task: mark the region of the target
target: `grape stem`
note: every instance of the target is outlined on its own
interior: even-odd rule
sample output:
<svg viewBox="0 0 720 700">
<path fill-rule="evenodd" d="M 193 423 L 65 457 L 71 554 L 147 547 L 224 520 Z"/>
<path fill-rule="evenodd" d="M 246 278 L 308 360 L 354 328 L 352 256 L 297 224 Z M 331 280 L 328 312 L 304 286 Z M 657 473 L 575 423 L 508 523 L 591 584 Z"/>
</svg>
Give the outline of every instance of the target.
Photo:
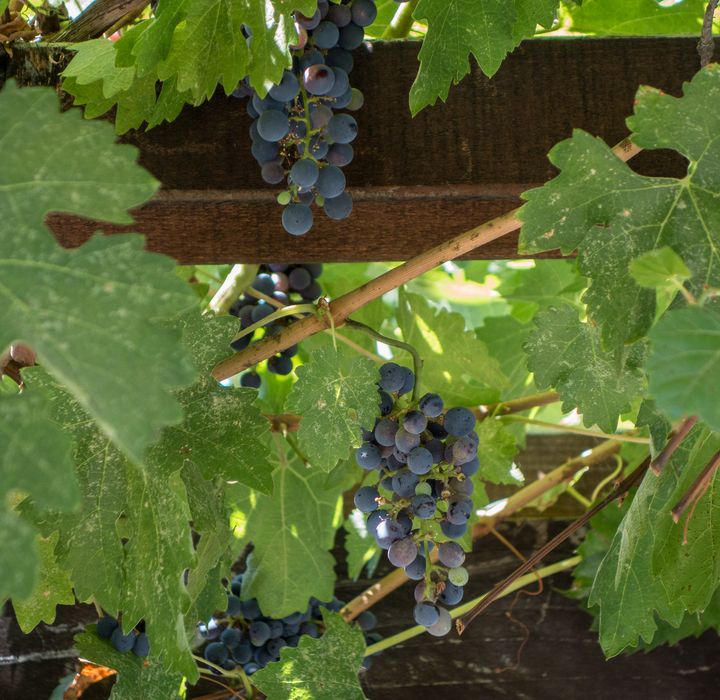
<svg viewBox="0 0 720 700">
<path fill-rule="evenodd" d="M 406 38 L 409 34 L 414 23 L 413 14 L 418 4 L 419 0 L 411 0 L 400 5 L 396 11 L 392 19 L 383 33 L 380 39 L 399 39 Z"/>
<path fill-rule="evenodd" d="M 658 476 L 661 474 L 666 464 L 698 420 L 698 416 L 690 416 L 682 421 L 682 422 L 677 428 L 667 444 L 652 462 L 651 467 L 652 471 Z"/>
<path fill-rule="evenodd" d="M 198 661 L 215 670 L 225 677 L 240 679 L 248 698 L 254 697 L 254 692 L 247 676 L 242 670 L 238 669 L 230 671 L 225 669 L 220 666 L 209 661 L 203 657 L 193 654 L 193 658 Z M 205 672 L 202 668 L 197 669 L 202 673 Z"/>
<path fill-rule="evenodd" d="M 559 394 L 554 391 L 549 391 L 530 395 L 520 398 L 479 407 L 474 412 L 479 421 L 492 417 L 516 413 L 554 403 L 560 400 Z"/>
<path fill-rule="evenodd" d="M 337 339 L 350 347 L 360 354 L 365 356 L 379 364 L 383 364 L 387 361 L 378 355 L 367 350 L 336 330 L 334 335 Z M 281 302 L 258 291 L 251 287 L 245 290 L 247 294 L 264 301 L 275 308 L 283 308 L 285 305 Z M 306 314 L 292 314 L 296 318 L 304 318 Z M 328 328 L 324 328 L 324 333 L 332 334 L 332 330 Z"/>
<path fill-rule="evenodd" d="M 366 324 L 347 318 L 345 323 L 349 328 L 357 330 L 370 336 L 375 340 L 404 350 L 411 354 L 413 361 L 415 380 L 412 392 L 412 398 L 413 402 L 417 400 L 417 393 L 420 382 L 420 376 L 423 364 L 422 359 L 417 351 L 412 345 L 381 334 Z"/>
<path fill-rule="evenodd" d="M 521 489 L 508 498 L 504 505 L 498 512 L 482 518 L 474 524 L 472 532 L 473 540 L 479 539 L 491 533 L 498 523 L 507 519 L 549 491 L 572 478 L 581 468 L 602 463 L 620 450 L 620 442 L 608 440 L 593 448 L 589 453 L 572 458 L 544 476 Z M 374 584 L 347 604 L 340 612 L 348 622 L 408 581 L 403 568 L 398 568 Z M 432 554 L 436 554 L 436 548 Z"/>
<path fill-rule="evenodd" d="M 542 579 L 573 568 L 581 562 L 581 556 L 575 556 L 539 569 L 518 579 L 501 593 L 499 597 L 504 597 L 528 585 L 537 582 L 538 578 Z M 366 657 L 397 645 L 422 634 L 427 631 L 425 627 L 419 625 L 410 628 L 367 647 L 365 653 Z M 450 611 L 451 618 L 456 619 L 472 609 L 476 605 L 480 603 L 488 594 L 486 593 Z"/>
<path fill-rule="evenodd" d="M 619 441 L 623 442 L 643 444 L 649 444 L 649 438 L 637 436 L 627 433 L 622 433 L 614 434 L 595 431 L 578 427 L 532 419 L 523 416 L 507 415 L 500 420 L 503 421 L 513 421 L 568 433 Z"/>
<path fill-rule="evenodd" d="M 301 451 L 296 441 L 289 435 L 285 433 L 283 436 L 288 444 L 295 453 L 303 463 L 305 467 L 310 467 L 311 463 L 307 456 Z"/>
<path fill-rule="evenodd" d="M 339 297 L 329 304 L 329 312 L 333 317 L 336 329 L 342 326 L 351 314 L 390 291 L 436 267 L 513 232 L 522 225 L 518 208 L 460 234 L 422 253 L 354 290 Z M 223 360 L 210 373 L 218 381 L 222 381 L 296 344 L 327 327 L 327 320 L 313 315 L 291 324 L 281 332 L 252 344 L 246 349 Z M 613 152 L 620 160 L 627 161 L 643 149 L 632 143 L 628 137 L 614 147 Z"/>
</svg>

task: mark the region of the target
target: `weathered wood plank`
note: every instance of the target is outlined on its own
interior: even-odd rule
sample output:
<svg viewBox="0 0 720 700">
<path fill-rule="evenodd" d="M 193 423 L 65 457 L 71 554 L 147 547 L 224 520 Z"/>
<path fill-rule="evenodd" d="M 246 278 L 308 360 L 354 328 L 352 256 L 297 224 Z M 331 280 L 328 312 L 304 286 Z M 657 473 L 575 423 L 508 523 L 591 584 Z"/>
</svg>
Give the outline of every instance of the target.
<svg viewBox="0 0 720 700">
<path fill-rule="evenodd" d="M 243 102 L 220 96 L 197 108 L 186 108 L 177 121 L 144 133 L 132 133 L 122 139 L 141 148 L 141 162 L 162 182 L 165 192 L 137 212 L 136 229 L 147 235 L 149 248 L 172 255 L 182 263 L 212 262 L 401 260 L 518 205 L 520 192 L 553 176 L 547 156 L 550 147 L 579 127 L 614 143 L 626 135 L 625 118 L 630 114 L 637 86 L 648 83 L 676 95 L 699 66 L 693 38 L 557 38 L 526 41 L 504 64 L 491 81 L 477 70 L 452 90 L 448 102 L 410 119 L 406 97 L 417 68 L 417 42 L 374 43 L 357 52 L 353 81 L 365 92 L 366 104 L 358 115 L 360 134 L 355 144 L 356 160 L 345 170 L 357 207 L 347 222 L 332 222 L 319 212 L 312 232 L 298 240 L 284 233 L 280 224 L 280 207 L 273 202 L 276 189 L 265 185 L 250 154 L 249 125 Z M 632 166 L 648 175 L 682 175 L 682 159 L 661 151 L 639 154 Z M 99 225 L 63 215 L 51 218 L 52 228 L 64 244 L 77 245 Z M 509 238 L 475 251 L 475 258 L 516 257 L 515 240 Z M 32 76 L 19 52 L 5 70 L 12 75 L 15 62 Z"/>
</svg>

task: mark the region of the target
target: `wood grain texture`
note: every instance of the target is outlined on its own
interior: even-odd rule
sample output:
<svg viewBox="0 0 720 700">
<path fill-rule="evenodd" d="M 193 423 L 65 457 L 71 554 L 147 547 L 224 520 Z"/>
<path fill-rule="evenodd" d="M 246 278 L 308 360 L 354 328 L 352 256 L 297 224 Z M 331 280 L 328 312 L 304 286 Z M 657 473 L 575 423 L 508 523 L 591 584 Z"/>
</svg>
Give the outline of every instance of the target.
<svg viewBox="0 0 720 700">
<path fill-rule="evenodd" d="M 527 627 L 529 636 L 516 668 L 502 670 L 515 665 L 525 630 L 506 617 L 515 596 L 499 601 L 460 639 L 452 633 L 442 640 L 423 635 L 381 654 L 362 678 L 368 700 L 416 700 L 420 697 L 496 700 L 555 700 L 559 698 L 590 700 L 705 700 L 715 696 L 720 678 L 720 637 L 711 631 L 699 639 L 684 639 L 679 645 L 604 661 L 595 633 L 590 630 L 591 618 L 577 603 L 558 592 L 571 585 L 568 574 L 546 579 L 544 592 L 538 597 L 519 595 L 511 616 Z M 91 607 L 63 608 L 58 626 L 41 626 L 29 636 L 22 636 L 9 609 L 0 620 L 1 639 L 0 696 L 4 700 L 45 700 L 56 685 L 57 679 L 73 668 L 72 633 L 95 618 Z M 518 560 L 497 540 L 489 536 L 476 545 L 466 564 L 470 573 L 466 599 L 482 594 L 514 569 Z M 412 625 L 412 587 L 403 586 L 372 608 L 378 619 L 378 630 L 385 638 Z M 526 557 L 541 546 L 563 526 L 559 523 L 543 521 L 522 525 L 506 523 L 500 529 Z M 337 596 L 346 601 L 365 589 L 371 580 L 348 581 L 339 534 L 335 554 L 339 561 Z M 108 682 L 87 695 L 95 700 L 108 698 Z M 566 543 L 552 561 L 573 555 L 573 544 Z M 188 694 L 194 698 L 217 689 L 207 685 Z M 7 655 L 23 653 L 22 663 L 9 664 Z M 386 574 L 390 567 L 384 560 L 375 576 Z"/>
<path fill-rule="evenodd" d="M 682 84 L 699 69 L 694 38 L 553 38 L 526 41 L 511 55 L 491 81 L 477 69 L 451 91 L 448 103 L 425 110 L 411 120 L 406 96 L 417 69 L 418 42 L 373 43 L 357 51 L 352 80 L 365 94 L 366 102 L 357 116 L 360 126 L 355 159 L 345 172 L 357 206 L 349 220 L 335 223 L 318 212 L 312 232 L 296 239 L 283 232 L 274 187 L 263 185 L 258 166 L 250 155 L 249 122 L 243 102 L 220 95 L 198 108 L 186 108 L 176 121 L 144 133 L 130 133 L 121 140 L 140 147 L 140 161 L 163 183 L 164 192 L 135 213 L 137 222 L 133 229 L 148 235 L 148 248 L 174 256 L 181 263 L 403 260 L 519 205 L 519 193 L 555 175 L 546 155 L 553 145 L 580 127 L 614 144 L 627 134 L 626 122 L 639 84 L 649 84 L 679 96 Z M 666 151 L 640 153 L 631 166 L 648 175 L 682 176 L 684 167 L 681 157 Z M 58 214 L 50 219 L 51 228 L 65 245 L 77 245 L 95 230 L 122 230 Z M 516 239 L 509 237 L 479 249 L 468 257 L 489 258 L 517 257 Z M 32 80 L 27 53 L 15 52 L 4 72 L 12 76 L 15 64 Z"/>
</svg>

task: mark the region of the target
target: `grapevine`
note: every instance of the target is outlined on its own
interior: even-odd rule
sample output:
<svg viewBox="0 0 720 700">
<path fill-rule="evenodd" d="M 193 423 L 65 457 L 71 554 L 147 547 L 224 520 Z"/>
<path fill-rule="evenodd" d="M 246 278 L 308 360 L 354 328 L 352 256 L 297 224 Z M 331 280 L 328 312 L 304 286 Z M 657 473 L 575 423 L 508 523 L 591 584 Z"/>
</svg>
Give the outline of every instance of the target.
<svg viewBox="0 0 720 700">
<path fill-rule="evenodd" d="M 498 683 L 496 655 L 529 667 L 549 608 L 543 605 L 537 624 L 521 619 L 538 598 L 514 609 L 524 634 L 518 648 L 496 645 L 489 626 L 471 625 L 495 600 L 562 571 L 607 659 L 720 630 L 720 409 L 714 389 L 720 381 L 720 165 L 720 67 L 712 62 L 717 0 L 668 3 L 397 0 L 162 0 L 150 3 L 101 0 L 59 11 L 24 0 L 0 0 L 0 298 L 0 569 L 0 602 L 7 605 L 10 678 L 30 678 L 22 697 L 77 697 L 102 676 L 114 700 L 241 697 L 344 700 L 390 696 L 412 676 L 399 665 L 421 661 L 440 683 L 460 687 L 464 653 L 478 683 Z M 550 100 L 526 76 L 552 57 L 595 62 L 584 85 L 553 83 Z M 587 112 L 577 124 L 534 114 L 566 96 Z M 531 524 L 537 544 L 509 536 L 512 520 L 572 521 L 548 532 Z M 494 260 L 483 246 L 519 231 L 514 260 Z M 703 675 L 673 673 L 676 697 L 699 696 Z M 562 674 L 562 693 L 582 697 L 594 673 Z M 483 567 L 501 543 L 520 562 L 504 568 Z M 669 648 L 658 658 L 669 676 L 688 658 Z M 427 664 L 424 653 L 456 646 L 452 664 Z M 647 42 L 599 38 L 629 30 L 665 37 Z M 13 647 L 16 631 L 37 634 L 43 648 Z M 679 59 L 667 73 L 656 67 L 659 44 Z M 469 213 L 466 224 L 441 227 L 446 211 Z M 551 35 L 524 48 L 493 77 L 524 37 Z M 634 84 L 627 66 L 648 71 L 649 86 Z M 212 206 L 205 241 L 191 236 Z M 586 108 L 612 94 L 601 120 Z M 713 634 L 691 647 L 712 657 Z M 268 190 L 241 158 L 251 153 Z M 44 674 L 23 674 L 23 664 L 39 661 Z M 628 132 L 616 147 L 597 135 Z M 418 156 L 394 162 L 403 145 Z M 501 149 L 528 151 L 526 163 Z M 405 598 L 388 595 L 406 583 Z M 383 262 L 396 249 L 400 264 Z"/>
</svg>

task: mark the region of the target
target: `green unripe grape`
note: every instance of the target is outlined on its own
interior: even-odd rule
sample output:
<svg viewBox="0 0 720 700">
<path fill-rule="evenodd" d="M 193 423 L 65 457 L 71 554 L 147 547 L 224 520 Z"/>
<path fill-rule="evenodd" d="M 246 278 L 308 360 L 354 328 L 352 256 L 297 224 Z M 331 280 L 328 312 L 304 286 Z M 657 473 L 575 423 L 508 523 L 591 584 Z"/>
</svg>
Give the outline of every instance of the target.
<svg viewBox="0 0 720 700">
<path fill-rule="evenodd" d="M 277 200 L 278 204 L 284 206 L 290 203 L 291 199 L 291 194 L 287 191 L 282 191 L 277 196 Z"/>
<path fill-rule="evenodd" d="M 467 569 L 461 566 L 455 568 L 451 568 L 448 573 L 448 580 L 455 585 L 460 586 L 464 586 L 468 582 L 469 576 Z"/>
<path fill-rule="evenodd" d="M 415 495 L 432 495 L 432 486 L 427 482 L 419 482 L 415 488 Z"/>
</svg>

